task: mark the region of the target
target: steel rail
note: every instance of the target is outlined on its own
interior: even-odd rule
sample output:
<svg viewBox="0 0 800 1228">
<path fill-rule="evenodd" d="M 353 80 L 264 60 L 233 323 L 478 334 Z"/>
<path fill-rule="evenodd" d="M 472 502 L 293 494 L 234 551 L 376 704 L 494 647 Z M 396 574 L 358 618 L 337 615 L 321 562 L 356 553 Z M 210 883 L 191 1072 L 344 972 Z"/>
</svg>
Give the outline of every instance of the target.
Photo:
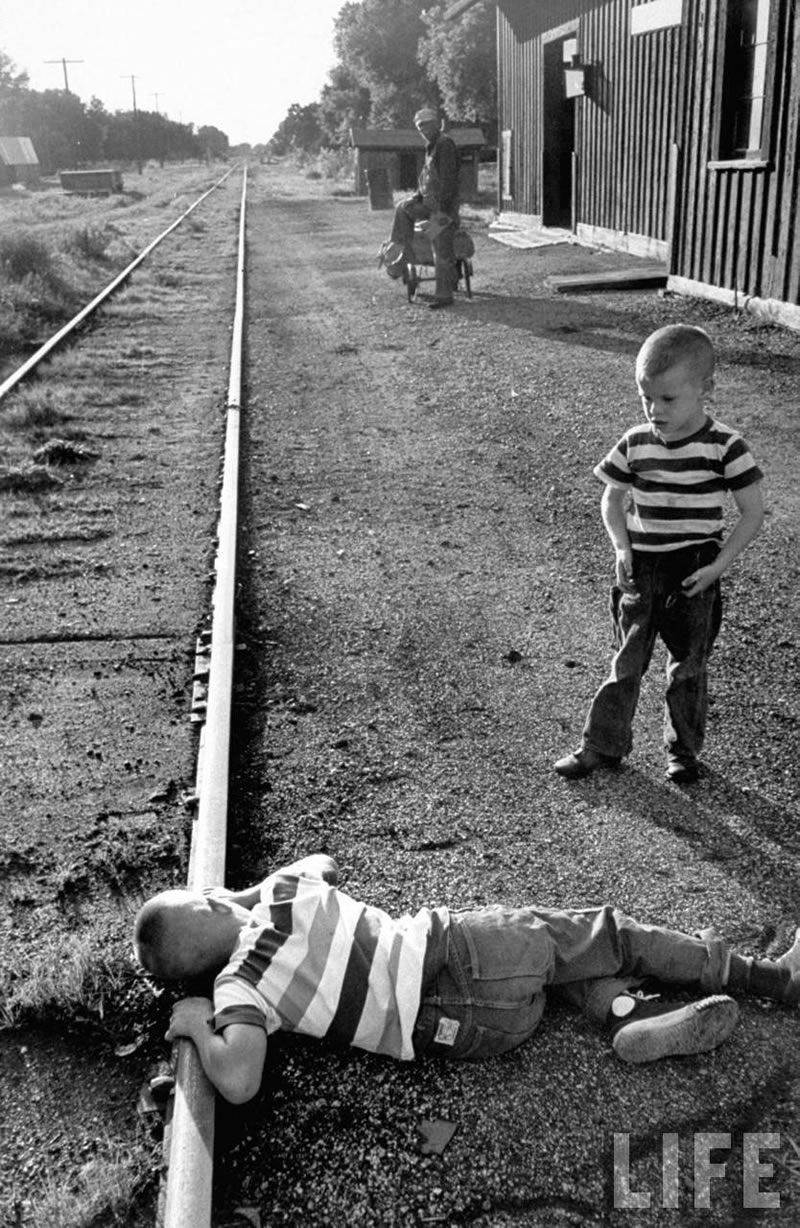
<svg viewBox="0 0 800 1228">
<path fill-rule="evenodd" d="M 240 213 L 235 310 L 231 350 L 223 476 L 218 527 L 206 719 L 201 731 L 196 780 L 198 810 L 190 850 L 188 887 L 197 889 L 224 884 L 227 820 L 231 706 L 235 644 L 235 578 L 237 539 L 239 452 L 244 305 L 245 233 L 247 170 L 244 166 Z M 163 1222 L 164 1228 L 206 1228 L 210 1223 L 212 1193 L 215 1091 L 202 1070 L 195 1046 L 188 1039 L 176 1042 L 176 1079 L 165 1145 L 167 1167 Z"/>
<path fill-rule="evenodd" d="M 232 173 L 235 168 L 231 168 L 161 233 L 146 246 L 125 269 L 121 272 L 85 307 L 46 342 L 0 385 L 0 401 L 33 370 L 116 290 L 161 242 L 175 229 Z"/>
</svg>

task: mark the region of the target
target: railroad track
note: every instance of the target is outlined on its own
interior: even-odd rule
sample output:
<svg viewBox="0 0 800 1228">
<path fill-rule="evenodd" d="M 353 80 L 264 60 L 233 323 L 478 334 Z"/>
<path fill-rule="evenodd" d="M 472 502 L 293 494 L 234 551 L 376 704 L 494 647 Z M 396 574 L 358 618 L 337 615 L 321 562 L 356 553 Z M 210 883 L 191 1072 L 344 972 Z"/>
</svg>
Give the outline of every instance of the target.
<svg viewBox="0 0 800 1228">
<path fill-rule="evenodd" d="M 222 460 L 210 458 L 219 474 L 219 514 L 213 533 L 216 546 L 208 625 L 196 646 L 191 720 L 200 727 L 193 792 L 186 801 L 196 805 L 189 854 L 188 886 L 224 882 L 231 699 L 234 650 L 234 608 L 239 450 L 239 417 L 241 401 L 247 167 L 241 175 L 241 194 L 236 207 L 235 286 L 229 327 L 215 318 L 214 329 L 229 341 L 224 416 Z M 169 1228 L 197 1228 L 210 1222 L 214 1112 L 214 1096 L 188 1041 L 175 1045 L 175 1089 L 170 1101 L 164 1146 L 164 1178 L 158 1220 Z M 26 669 L 37 670 L 46 644 L 68 651 L 75 645 L 88 645 L 77 671 L 94 661 L 96 679 L 102 678 L 109 656 L 117 655 L 110 668 L 121 669 L 119 644 L 144 645 L 139 655 L 158 671 L 169 657 L 186 657 L 188 645 L 174 625 L 162 626 L 143 609 L 138 617 L 119 616 L 99 627 L 58 624 L 47 628 L 45 609 L 31 610 L 31 618 L 18 617 L 31 591 L 18 586 L 5 590 L 9 618 L 0 634 L 0 651 L 35 653 L 20 665 L 12 655 L 5 660 L 25 688 Z M 133 275 L 190 218 L 202 218 L 202 206 L 234 173 L 230 169 L 155 237 L 100 293 L 0 385 L 0 410 L 11 404 L 13 394 L 45 398 L 59 377 L 59 364 L 64 362 L 74 383 L 92 350 L 105 343 L 101 309 L 112 316 L 119 293 L 125 291 L 137 310 Z M 79 456 L 99 456 L 72 438 L 58 441 L 67 465 L 73 502 L 87 508 L 84 479 L 74 466 Z M 170 361 L 128 334 L 127 349 L 156 366 Z M 47 553 L 54 543 L 81 536 L 73 526 L 29 548 Z M 139 803 L 115 811 L 123 828 L 126 812 L 133 827 L 143 814 Z M 101 322 L 62 358 L 65 345 L 100 316 Z M 99 762 L 105 757 L 96 737 L 86 753 Z M 12 556 L 24 539 L 9 537 L 4 542 Z M 45 703 L 36 717 L 44 724 L 54 723 Z M 5 573 L 23 584 L 34 576 L 13 574 L 9 563 Z M 62 732 L 65 744 L 74 733 L 69 717 Z M 206 222 L 195 222 L 195 233 L 202 241 Z M 126 759 L 125 771 L 140 774 L 140 768 Z M 22 757 L 25 749 L 12 747 L 11 754 Z M 163 284 L 172 285 L 178 275 L 170 274 Z M 43 365 L 56 357 L 55 368 Z M 193 430 L 203 427 L 199 417 Z"/>
<path fill-rule="evenodd" d="M 630 769 L 568 794 L 549 766 L 579 722 L 595 665 L 608 653 L 601 606 L 609 569 L 589 476 L 599 440 L 617 433 L 619 408 L 607 389 L 627 387 L 638 337 L 676 309 L 669 302 L 559 303 L 506 251 L 479 250 L 480 291 L 471 305 L 436 317 L 407 304 L 371 264 L 387 220 L 352 201 L 323 200 L 297 182 L 290 191 L 262 189 L 248 242 L 248 355 L 241 637 L 248 647 L 238 695 L 228 877 L 239 886 L 306 851 L 331 851 L 341 863 L 343 887 L 397 914 L 436 901 L 462 908 L 493 900 L 561 904 L 620 897 L 634 914 L 690 926 L 701 916 L 736 934 L 794 914 L 798 868 L 793 833 L 797 775 L 789 725 L 777 735 L 766 705 L 737 720 L 737 699 L 763 651 L 761 631 L 717 665 L 719 725 L 715 775 L 693 803 L 661 782 L 660 696 L 643 697 L 641 737 Z M 664 1065 L 635 1077 L 611 1060 L 605 1039 L 566 1011 L 553 1013 L 535 1041 L 502 1063 L 405 1066 L 276 1038 L 260 1100 L 223 1118 L 213 1183 L 220 1216 L 282 1225 L 414 1226 L 451 1222 L 543 1228 L 556 1222 L 592 1224 L 605 1215 L 613 1132 L 622 1130 L 642 1144 L 636 1189 L 648 1188 L 648 1141 L 681 1120 L 735 1130 L 743 1112 L 754 1129 L 769 1129 L 778 1089 L 797 1086 L 794 1018 L 750 1007 L 739 1035 L 711 1062 Z M 740 387 L 771 423 L 781 407 L 773 377 L 757 362 L 738 368 Z M 768 590 L 765 560 L 750 557 L 738 616 L 756 626 Z M 421 1155 L 416 1132 L 422 1119 L 447 1120 L 460 1127 L 444 1155 Z M 760 684 L 777 714 L 795 659 L 772 644 L 774 666 Z M 796 529 L 779 506 L 769 547 L 789 561 Z M 719 1182 L 720 1223 L 734 1221 L 742 1191 Z M 775 469 L 778 449 L 759 428 L 755 449 Z M 732 326 L 728 338 L 757 357 L 762 343 Z M 769 745 L 786 770 L 777 775 L 752 751 Z"/>
</svg>

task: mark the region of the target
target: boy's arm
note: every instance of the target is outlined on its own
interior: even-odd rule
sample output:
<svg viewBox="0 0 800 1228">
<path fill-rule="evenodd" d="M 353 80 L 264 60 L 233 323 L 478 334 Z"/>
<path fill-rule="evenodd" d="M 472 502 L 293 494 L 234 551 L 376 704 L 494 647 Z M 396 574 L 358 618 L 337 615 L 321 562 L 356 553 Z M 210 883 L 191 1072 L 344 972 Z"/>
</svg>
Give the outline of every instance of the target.
<svg viewBox="0 0 800 1228">
<path fill-rule="evenodd" d="M 202 1067 L 210 1081 L 224 1098 L 234 1104 L 241 1104 L 253 1098 L 260 1088 L 267 1048 L 267 1034 L 259 1027 L 242 1023 L 232 1023 L 218 1033 L 214 1032 L 212 1022 L 214 1008 L 210 999 L 200 997 L 182 999 L 175 1004 L 166 1038 L 169 1042 L 181 1037 L 190 1039 L 196 1046 Z"/>
<path fill-rule="evenodd" d="M 731 532 L 724 542 L 716 559 L 710 564 L 698 569 L 682 581 L 682 586 L 687 596 L 692 597 L 702 592 L 721 576 L 758 533 L 762 527 L 764 516 L 763 496 L 760 481 L 733 492 L 733 497 L 739 512 L 739 518 Z"/>
<path fill-rule="evenodd" d="M 321 879 L 332 886 L 336 886 L 338 882 L 338 866 L 335 860 L 326 854 L 312 854 L 295 862 L 288 866 L 281 868 L 283 872 Z"/>
<path fill-rule="evenodd" d="M 280 867 L 283 872 L 321 879 L 333 886 L 338 884 L 338 866 L 334 859 L 324 854 L 314 854 L 299 860 L 291 865 Z M 261 883 L 254 886 L 237 891 L 217 890 L 215 894 L 250 911 L 261 901 Z"/>
<path fill-rule="evenodd" d="M 625 510 L 628 493 L 626 489 L 606 484 L 601 500 L 601 514 L 604 525 L 614 548 L 616 557 L 615 567 L 616 581 L 620 588 L 629 592 L 633 587 L 632 562 L 632 553 Z"/>
</svg>

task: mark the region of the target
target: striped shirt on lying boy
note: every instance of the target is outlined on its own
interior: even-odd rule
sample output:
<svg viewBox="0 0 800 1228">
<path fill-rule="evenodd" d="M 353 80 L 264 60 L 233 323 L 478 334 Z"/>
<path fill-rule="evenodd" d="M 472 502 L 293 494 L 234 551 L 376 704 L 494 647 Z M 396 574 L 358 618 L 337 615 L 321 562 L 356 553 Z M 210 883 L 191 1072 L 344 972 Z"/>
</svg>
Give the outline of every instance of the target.
<svg viewBox="0 0 800 1228">
<path fill-rule="evenodd" d="M 687 438 L 671 442 L 663 441 L 648 423 L 631 427 L 594 470 L 594 474 L 610 486 L 631 489 L 632 501 L 627 513 L 627 526 L 632 548 L 641 551 L 668 551 L 706 542 L 722 542 L 726 495 L 758 481 L 763 477 L 740 433 L 707 415 L 704 426 Z"/>
<path fill-rule="evenodd" d="M 395 920 L 381 910 L 362 904 L 316 877 L 279 872 L 267 878 L 261 887 L 261 901 L 252 909 L 252 922 L 245 927 L 230 961 L 214 983 L 214 1026 L 217 1031 L 235 1022 L 263 1027 L 269 1035 L 280 1028 L 406 1060 L 414 1059 L 412 1035 L 420 1005 L 423 964 L 434 916 L 428 908 Z"/>
</svg>

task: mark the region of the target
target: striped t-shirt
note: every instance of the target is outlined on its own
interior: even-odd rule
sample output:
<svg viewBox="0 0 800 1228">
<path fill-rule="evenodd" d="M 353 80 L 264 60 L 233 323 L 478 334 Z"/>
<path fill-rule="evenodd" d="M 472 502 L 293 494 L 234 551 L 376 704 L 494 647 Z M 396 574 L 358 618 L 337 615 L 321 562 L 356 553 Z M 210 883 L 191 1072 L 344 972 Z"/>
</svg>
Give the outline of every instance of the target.
<svg viewBox="0 0 800 1228">
<path fill-rule="evenodd" d="M 643 551 L 667 551 L 711 541 L 722 542 L 726 494 L 758 482 L 763 477 L 740 433 L 707 415 L 705 424 L 690 437 L 672 442 L 663 441 L 648 423 L 631 428 L 592 472 L 609 485 L 632 490 L 632 500 L 627 512 L 627 526 L 632 548 Z"/>
<path fill-rule="evenodd" d="M 261 900 L 252 910 L 252 922 L 244 928 L 229 965 L 218 975 L 214 987 L 214 1026 L 217 1031 L 234 1022 L 262 1026 L 268 1034 L 282 1028 L 406 1060 L 415 1058 L 411 1037 L 419 1010 L 423 964 L 433 920 L 432 910 L 422 909 L 415 915 L 394 919 L 382 911 L 360 903 L 317 878 L 278 872 L 261 884 Z"/>
</svg>

